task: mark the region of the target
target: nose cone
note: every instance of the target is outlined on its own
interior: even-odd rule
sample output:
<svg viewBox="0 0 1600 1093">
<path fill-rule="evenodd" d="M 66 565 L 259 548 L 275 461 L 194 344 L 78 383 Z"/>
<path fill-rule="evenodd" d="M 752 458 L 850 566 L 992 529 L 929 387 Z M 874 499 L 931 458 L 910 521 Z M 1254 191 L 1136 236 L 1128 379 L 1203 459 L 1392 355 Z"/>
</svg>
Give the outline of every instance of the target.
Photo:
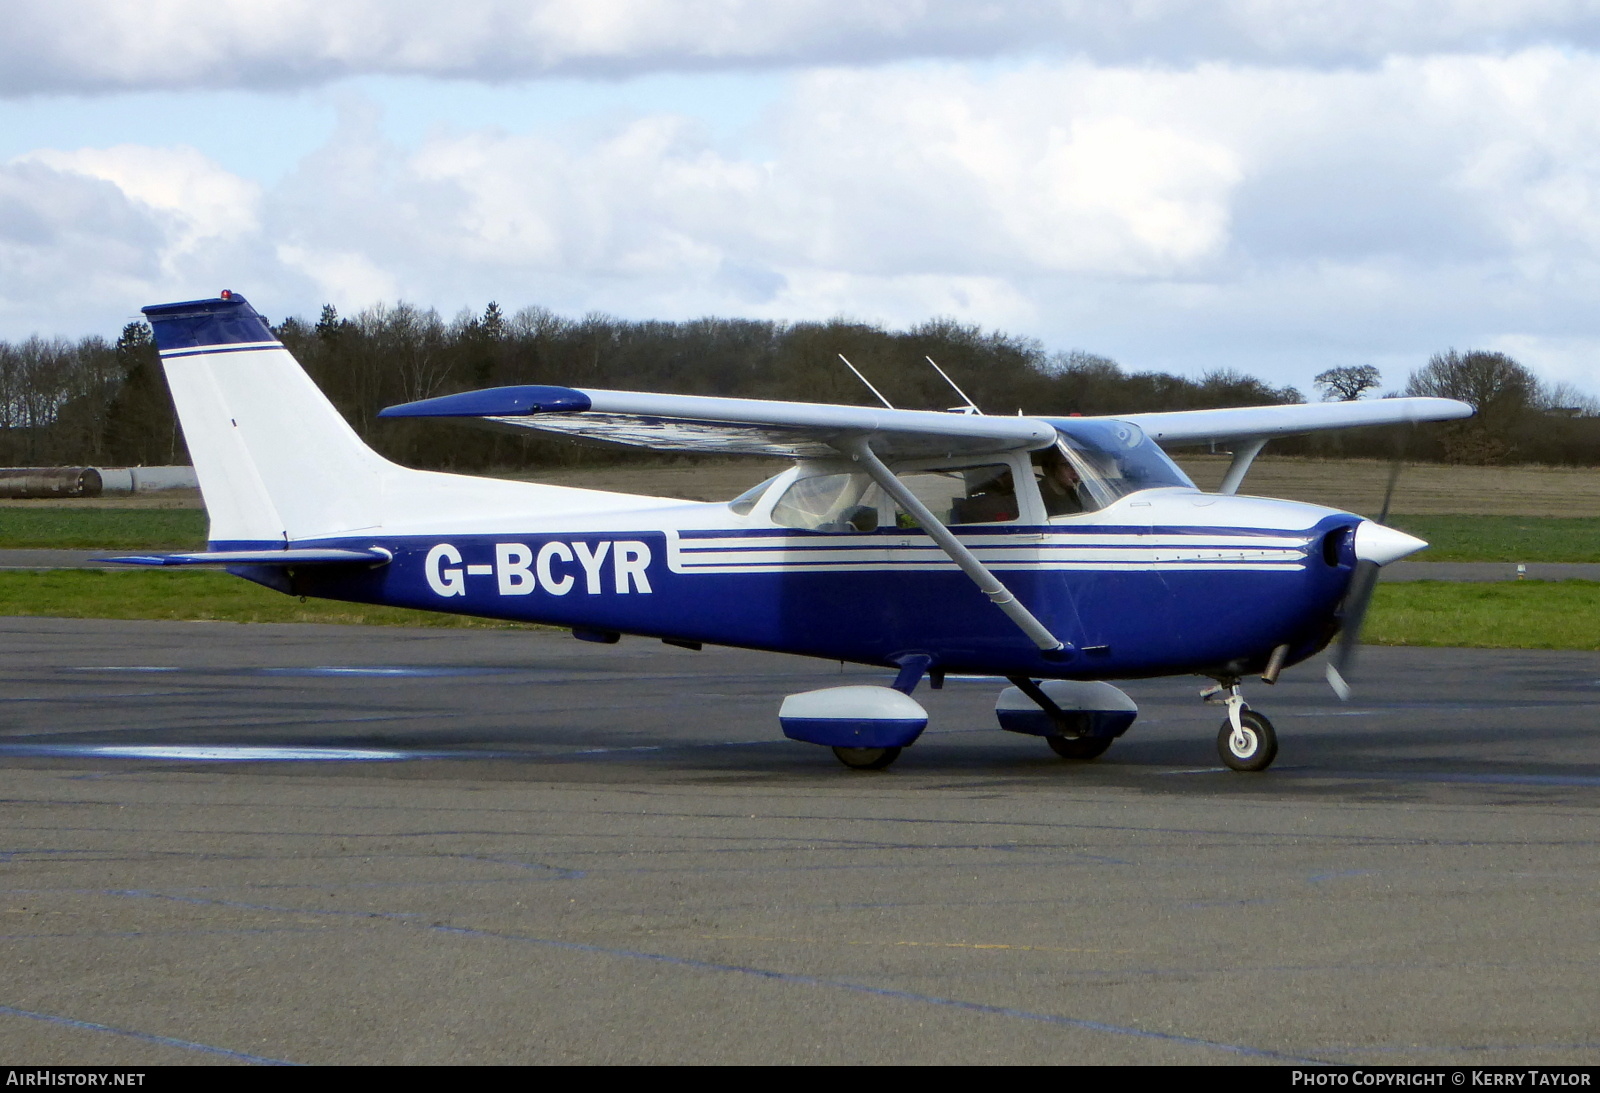
<svg viewBox="0 0 1600 1093">
<path fill-rule="evenodd" d="M 1381 566 L 1405 557 L 1426 547 L 1428 542 L 1392 528 L 1367 519 L 1356 528 L 1354 550 L 1358 561 L 1369 561 Z"/>
</svg>

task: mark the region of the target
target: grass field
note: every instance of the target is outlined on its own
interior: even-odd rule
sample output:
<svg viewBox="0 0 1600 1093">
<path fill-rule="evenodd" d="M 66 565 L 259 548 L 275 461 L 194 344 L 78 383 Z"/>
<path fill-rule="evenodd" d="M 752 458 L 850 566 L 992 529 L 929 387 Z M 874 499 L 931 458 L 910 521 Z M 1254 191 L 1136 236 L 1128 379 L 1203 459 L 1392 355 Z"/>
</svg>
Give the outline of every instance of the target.
<svg viewBox="0 0 1600 1093">
<path fill-rule="evenodd" d="M 156 549 L 181 550 L 202 548 L 205 541 L 207 522 L 204 510 L 184 508 L 45 507 L 29 508 L 14 505 L 0 508 L 0 549 L 98 549 L 121 550 Z"/>
<path fill-rule="evenodd" d="M 1457 562 L 1600 562 L 1600 518 L 1550 518 L 1480 515 L 1392 515 L 1389 523 L 1428 541 L 1431 548 L 1415 556 L 1418 561 Z"/>
<path fill-rule="evenodd" d="M 315 600 L 301 601 L 224 574 L 207 572 L 56 570 L 33 572 L 0 572 L 0 616 L 330 623 L 507 629 L 517 624 L 416 611 Z M 1600 650 L 1600 581 L 1520 581 L 1483 584 L 1412 582 L 1379 585 L 1363 638 L 1371 644 Z"/>
<path fill-rule="evenodd" d="M 1482 467 L 1415 463 L 1402 466 L 1390 512 L 1431 515 L 1450 514 L 1553 517 L 1600 517 L 1600 468 L 1528 466 Z M 1240 490 L 1244 494 L 1297 500 L 1374 516 L 1380 511 L 1393 464 L 1386 460 L 1324 460 L 1266 455 L 1255 461 Z M 1201 489 L 1216 489 L 1230 461 L 1227 456 L 1180 455 L 1177 460 Z"/>
<path fill-rule="evenodd" d="M 1454 647 L 1600 650 L 1600 582 L 1576 581 L 1517 581 L 1486 583 L 1402 582 L 1378 585 L 1362 639 L 1368 644 Z"/>
</svg>

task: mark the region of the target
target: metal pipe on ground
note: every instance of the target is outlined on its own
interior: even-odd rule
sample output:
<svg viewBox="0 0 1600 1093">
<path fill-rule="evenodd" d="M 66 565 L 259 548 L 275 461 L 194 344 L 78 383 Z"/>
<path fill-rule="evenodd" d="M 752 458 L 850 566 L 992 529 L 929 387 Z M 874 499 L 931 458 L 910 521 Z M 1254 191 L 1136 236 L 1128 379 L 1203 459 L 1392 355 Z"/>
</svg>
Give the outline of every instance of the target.
<svg viewBox="0 0 1600 1093">
<path fill-rule="evenodd" d="M 198 482 L 193 466 L 138 466 L 134 467 L 100 468 L 103 493 L 141 493 L 174 489 L 198 489 Z"/>
<path fill-rule="evenodd" d="M 73 467 L 59 468 L 0 468 L 0 498 L 17 499 L 64 498 L 73 497 L 99 497 L 102 492 L 101 474 L 94 468 Z"/>
</svg>

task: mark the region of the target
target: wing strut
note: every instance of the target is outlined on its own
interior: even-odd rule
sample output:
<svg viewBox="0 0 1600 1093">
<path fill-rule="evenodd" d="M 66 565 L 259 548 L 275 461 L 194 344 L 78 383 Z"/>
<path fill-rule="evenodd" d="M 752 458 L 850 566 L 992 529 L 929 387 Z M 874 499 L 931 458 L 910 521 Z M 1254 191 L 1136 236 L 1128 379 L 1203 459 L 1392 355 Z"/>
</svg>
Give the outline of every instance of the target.
<svg viewBox="0 0 1600 1093">
<path fill-rule="evenodd" d="M 1253 461 L 1267 442 L 1265 438 L 1253 438 L 1236 442 L 1230 465 L 1217 492 L 1221 494 L 1236 494 Z"/>
<path fill-rule="evenodd" d="M 887 467 L 871 449 L 865 437 L 858 436 L 837 442 L 839 450 L 864 466 L 870 477 L 922 526 L 940 547 L 995 605 L 1011 619 L 1048 659 L 1065 659 L 1070 653 L 1069 647 L 1054 636 L 1010 591 L 1007 587 L 956 538 Z"/>
</svg>

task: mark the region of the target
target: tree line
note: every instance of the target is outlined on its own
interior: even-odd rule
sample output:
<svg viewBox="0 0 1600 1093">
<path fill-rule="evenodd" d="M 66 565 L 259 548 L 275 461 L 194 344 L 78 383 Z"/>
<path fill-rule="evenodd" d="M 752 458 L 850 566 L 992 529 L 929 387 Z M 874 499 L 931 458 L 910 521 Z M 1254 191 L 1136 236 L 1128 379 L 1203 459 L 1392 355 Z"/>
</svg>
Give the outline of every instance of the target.
<svg viewBox="0 0 1600 1093">
<path fill-rule="evenodd" d="M 679 322 L 623 320 L 599 314 L 571 319 L 534 306 L 506 316 L 495 303 L 446 321 L 434 309 L 378 304 L 348 318 L 326 305 L 316 321 L 287 318 L 273 329 L 364 440 L 391 459 L 416 467 L 468 471 L 601 463 L 638 455 L 530 434 L 524 437 L 433 422 L 380 420 L 375 415 L 387 405 L 482 387 L 539 384 L 861 404 L 876 400 L 838 358 L 847 357 L 896 407 L 946 409 L 961 401 L 926 361 L 935 360 L 985 412 L 1094 415 L 1302 402 L 1303 394 L 1226 368 L 1192 379 L 1158 371 L 1129 371 L 1113 360 L 1082 351 L 1048 353 L 1038 341 L 940 318 L 899 332 L 848 320 L 797 323 L 711 318 Z M 131 322 L 112 343 L 101 337 L 0 342 L 0 465 L 156 465 L 188 462 L 148 327 Z M 1419 428 L 1405 442 L 1408 457 L 1472 463 L 1521 462 L 1600 465 L 1600 406 L 1567 388 L 1549 388 L 1505 354 L 1449 350 L 1412 373 L 1400 393 L 1462 398 L 1480 409 L 1474 420 Z M 1278 441 L 1274 450 L 1332 456 L 1372 456 L 1399 441 L 1359 431 Z M 1357 398 L 1377 393 L 1382 377 L 1371 365 L 1329 369 L 1315 380 L 1323 398 Z"/>
</svg>

